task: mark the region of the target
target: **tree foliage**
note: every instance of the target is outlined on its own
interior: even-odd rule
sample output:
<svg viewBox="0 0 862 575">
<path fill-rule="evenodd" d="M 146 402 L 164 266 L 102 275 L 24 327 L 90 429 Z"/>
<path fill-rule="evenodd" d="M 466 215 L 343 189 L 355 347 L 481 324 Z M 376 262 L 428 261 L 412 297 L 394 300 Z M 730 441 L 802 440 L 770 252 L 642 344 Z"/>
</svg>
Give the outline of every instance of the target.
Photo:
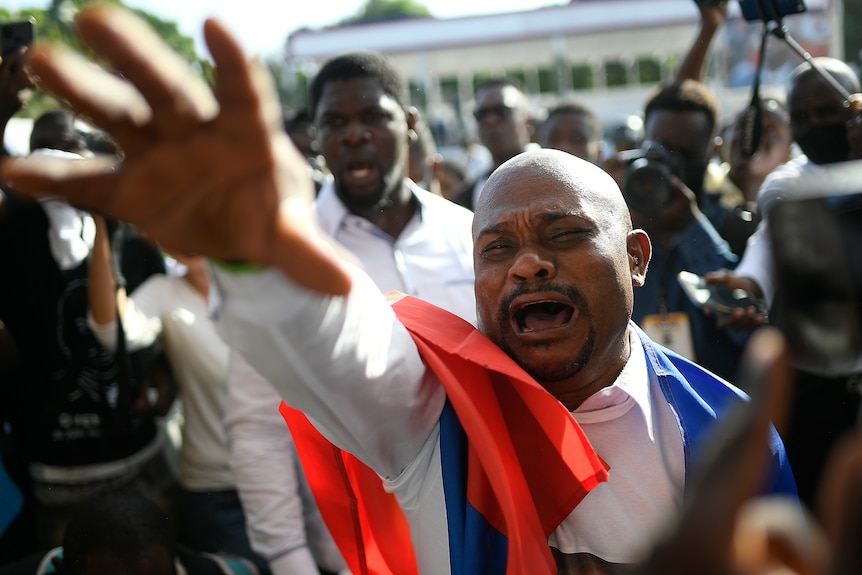
<svg viewBox="0 0 862 575">
<path fill-rule="evenodd" d="M 36 23 L 36 39 L 60 43 L 93 58 L 92 52 L 78 37 L 74 28 L 74 20 L 78 12 L 84 7 L 96 2 L 117 4 L 125 6 L 121 0 L 52 0 L 47 9 L 23 9 L 13 12 L 0 8 L 0 20 L 6 20 L 33 17 Z M 196 52 L 193 38 L 183 35 L 179 30 L 175 22 L 161 19 L 145 11 L 127 7 L 148 22 L 167 44 L 193 65 L 198 70 L 206 76 L 211 67 L 208 61 L 200 58 Z M 37 117 L 40 113 L 57 105 L 50 97 L 42 93 L 36 93 L 20 115 Z"/>
<path fill-rule="evenodd" d="M 365 5 L 354 15 L 339 22 L 340 25 L 418 17 L 430 17 L 431 13 L 426 6 L 414 0 L 366 0 Z"/>
</svg>

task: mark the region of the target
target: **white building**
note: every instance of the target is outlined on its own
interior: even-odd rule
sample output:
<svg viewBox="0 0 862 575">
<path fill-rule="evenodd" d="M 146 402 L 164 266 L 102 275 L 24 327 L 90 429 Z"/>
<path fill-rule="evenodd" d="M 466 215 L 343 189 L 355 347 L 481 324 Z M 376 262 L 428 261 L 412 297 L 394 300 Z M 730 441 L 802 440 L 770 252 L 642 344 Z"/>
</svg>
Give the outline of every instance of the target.
<svg viewBox="0 0 862 575">
<path fill-rule="evenodd" d="M 670 78 L 695 37 L 699 15 L 693 0 L 573 0 L 569 4 L 519 12 L 450 19 L 419 18 L 369 23 L 318 30 L 298 30 L 289 36 L 286 47 L 287 65 L 311 78 L 322 61 L 344 52 L 363 48 L 386 53 L 410 81 L 412 101 L 433 121 L 472 130 L 471 108 L 474 84 L 486 77 L 503 74 L 520 79 L 529 90 L 539 118 L 546 107 L 566 96 L 590 105 L 608 126 L 622 121 L 627 115 L 640 113 L 648 92 L 658 82 Z M 739 16 L 738 3 L 732 0 L 728 19 L 713 47 L 707 83 L 717 95 L 728 116 L 746 102 L 750 92 L 751 62 L 757 60 L 761 23 L 747 22 Z M 840 30 L 840 0 L 805 0 L 809 12 L 784 19 L 790 34 L 814 55 L 826 54 L 841 57 L 840 33 L 832 34 L 830 30 Z M 779 40 L 770 36 L 764 83 L 783 80 L 782 75 L 802 60 Z"/>
</svg>

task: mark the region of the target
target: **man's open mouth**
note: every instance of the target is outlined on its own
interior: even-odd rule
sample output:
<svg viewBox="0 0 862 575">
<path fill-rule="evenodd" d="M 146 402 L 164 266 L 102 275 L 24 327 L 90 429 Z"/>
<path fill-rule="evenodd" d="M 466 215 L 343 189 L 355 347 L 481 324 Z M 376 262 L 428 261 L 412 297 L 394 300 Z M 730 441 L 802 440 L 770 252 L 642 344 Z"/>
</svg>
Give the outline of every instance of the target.
<svg viewBox="0 0 862 575">
<path fill-rule="evenodd" d="M 529 333 L 561 327 L 569 322 L 573 318 L 574 308 L 570 305 L 552 301 L 543 301 L 526 304 L 515 311 L 514 317 L 518 330 L 522 333 Z"/>
<path fill-rule="evenodd" d="M 374 166 L 371 162 L 359 161 L 355 161 L 347 164 L 346 169 L 346 175 L 348 179 L 357 182 L 367 181 L 374 175 Z"/>
</svg>

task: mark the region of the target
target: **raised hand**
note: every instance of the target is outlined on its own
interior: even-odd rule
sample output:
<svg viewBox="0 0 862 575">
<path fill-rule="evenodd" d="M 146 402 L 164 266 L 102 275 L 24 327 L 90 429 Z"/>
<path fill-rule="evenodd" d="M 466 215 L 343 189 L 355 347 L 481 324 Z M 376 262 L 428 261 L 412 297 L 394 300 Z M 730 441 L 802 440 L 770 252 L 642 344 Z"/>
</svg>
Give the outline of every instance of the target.
<svg viewBox="0 0 862 575">
<path fill-rule="evenodd" d="M 728 313 L 720 314 L 717 318 L 718 327 L 752 331 L 766 323 L 767 317 L 763 309 L 759 306 L 751 306 L 744 308 L 738 308 Z M 732 289 L 739 289 L 748 293 L 751 298 L 759 302 L 763 301 L 763 295 L 762 291 L 756 282 L 750 278 L 738 276 L 732 271 L 722 269 L 705 274 L 706 283 L 724 285 Z M 704 311 L 708 314 L 713 313 L 709 310 Z"/>
<path fill-rule="evenodd" d="M 119 163 L 101 157 L 73 163 L 46 158 L 6 159 L 0 166 L 0 177 L 6 187 L 26 196 L 52 195 L 61 197 L 77 206 L 135 224 L 154 241 L 177 253 L 200 254 L 220 260 L 278 267 L 300 285 L 326 293 L 343 294 L 349 290 L 350 279 L 331 245 L 316 228 L 310 207 L 314 192 L 305 161 L 282 130 L 280 108 L 270 77 L 260 62 L 247 60 L 237 42 L 218 22 L 208 19 L 203 30 L 216 67 L 216 85 L 213 91 L 135 15 L 115 6 L 99 6 L 84 10 L 76 21 L 84 41 L 117 72 L 112 74 L 59 46 L 38 43 L 29 54 L 27 68 L 38 85 L 112 135 L 124 154 Z"/>
</svg>

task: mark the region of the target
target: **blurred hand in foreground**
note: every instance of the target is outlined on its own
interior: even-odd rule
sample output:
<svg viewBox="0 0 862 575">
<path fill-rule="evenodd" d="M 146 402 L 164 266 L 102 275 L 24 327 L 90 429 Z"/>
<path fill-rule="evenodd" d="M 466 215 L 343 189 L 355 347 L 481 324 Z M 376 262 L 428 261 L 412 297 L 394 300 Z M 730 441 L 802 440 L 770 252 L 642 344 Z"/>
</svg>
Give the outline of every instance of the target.
<svg viewBox="0 0 862 575">
<path fill-rule="evenodd" d="M 326 293 L 344 294 L 351 283 L 337 255 L 315 226 L 310 207 L 314 191 L 305 161 L 283 131 L 280 106 L 269 75 L 260 61 L 248 61 L 234 38 L 217 21 L 207 20 L 203 31 L 216 66 L 216 84 L 213 90 L 143 22 L 129 12 L 115 6 L 98 6 L 83 11 L 76 22 L 81 36 L 97 55 L 109 62 L 117 74 L 102 69 L 59 46 L 37 43 L 29 53 L 27 68 L 36 83 L 111 135 L 124 153 L 121 161 L 103 158 L 74 162 L 45 158 L 5 159 L 0 166 L 0 177 L 7 188 L 25 196 L 53 195 L 86 209 L 134 224 L 170 252 L 206 255 L 218 260 L 278 267 L 300 285 Z"/>
</svg>

